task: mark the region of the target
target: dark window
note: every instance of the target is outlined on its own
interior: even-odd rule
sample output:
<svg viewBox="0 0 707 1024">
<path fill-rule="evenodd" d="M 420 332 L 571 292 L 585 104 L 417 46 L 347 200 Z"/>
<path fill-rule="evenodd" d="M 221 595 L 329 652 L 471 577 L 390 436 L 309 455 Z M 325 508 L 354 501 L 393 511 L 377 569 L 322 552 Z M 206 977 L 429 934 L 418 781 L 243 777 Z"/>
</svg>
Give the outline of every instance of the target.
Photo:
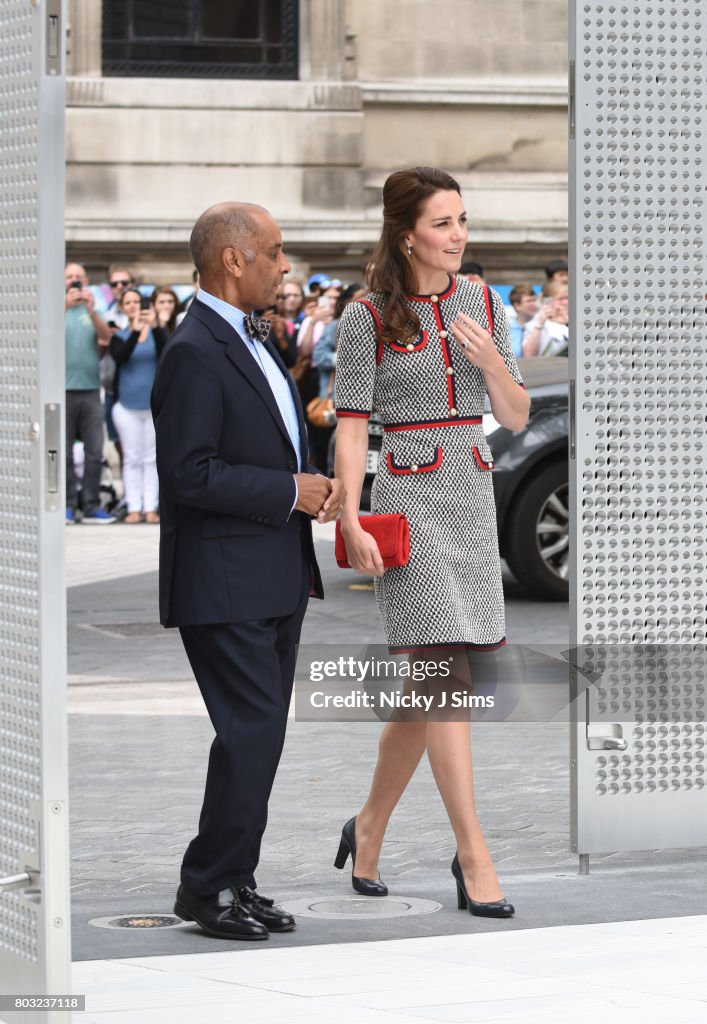
<svg viewBox="0 0 707 1024">
<path fill-rule="evenodd" d="M 293 79 L 298 78 L 298 0 L 103 0 L 102 54 L 104 76 Z"/>
</svg>

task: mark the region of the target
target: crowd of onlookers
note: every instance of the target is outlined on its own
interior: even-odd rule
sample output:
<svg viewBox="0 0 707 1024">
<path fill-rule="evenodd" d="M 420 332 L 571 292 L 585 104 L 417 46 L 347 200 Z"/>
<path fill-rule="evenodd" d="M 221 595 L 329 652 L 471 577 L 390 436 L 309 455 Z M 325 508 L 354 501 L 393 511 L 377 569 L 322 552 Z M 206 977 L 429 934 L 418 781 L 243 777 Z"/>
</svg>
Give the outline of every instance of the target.
<svg viewBox="0 0 707 1024">
<path fill-rule="evenodd" d="M 517 284 L 510 292 L 509 299 L 513 314 L 510 327 L 513 352 L 518 357 L 549 356 L 567 356 L 569 347 L 568 286 L 568 263 L 564 260 L 558 259 L 550 262 L 545 269 L 546 280 L 538 296 L 530 283 Z"/>
<path fill-rule="evenodd" d="M 159 356 L 180 318 L 180 301 L 172 288 L 156 287 L 147 297 L 137 288 L 133 274 L 126 266 L 111 266 L 109 273 L 110 298 L 100 315 L 96 310 L 96 298 L 90 287 L 85 268 L 72 262 L 65 269 L 66 421 L 67 480 L 66 522 L 108 524 L 119 518 L 126 523 L 159 523 L 159 502 L 154 429 L 150 408 L 150 395 Z M 122 495 L 112 484 L 103 484 L 105 438 L 113 445 L 115 474 L 122 478 Z"/>
<path fill-rule="evenodd" d="M 183 318 L 198 289 L 198 273 L 193 273 L 193 286 L 181 300 L 174 289 L 160 286 L 150 290 L 137 286 L 134 273 L 122 264 L 111 265 L 99 309 L 83 265 L 69 262 L 65 269 L 67 490 L 66 521 L 105 524 L 120 520 L 128 524 L 159 522 L 155 435 L 150 409 L 150 394 L 160 353 Z M 328 448 L 335 421 L 336 328 L 345 304 L 367 291 L 362 280 L 348 283 L 324 273 L 315 273 L 305 282 L 293 276 L 283 280 L 274 306 L 263 313 L 271 322 L 270 340 L 295 380 L 306 411 L 311 463 L 326 472 Z M 546 280 L 541 290 L 523 282 L 511 288 L 507 307 L 513 352 L 519 358 L 568 354 L 568 264 L 563 260 L 553 260 L 545 269 Z M 483 269 L 477 262 L 465 262 L 459 271 L 470 280 L 485 284 Z M 115 487 L 118 476 L 122 479 L 122 488 Z"/>
</svg>

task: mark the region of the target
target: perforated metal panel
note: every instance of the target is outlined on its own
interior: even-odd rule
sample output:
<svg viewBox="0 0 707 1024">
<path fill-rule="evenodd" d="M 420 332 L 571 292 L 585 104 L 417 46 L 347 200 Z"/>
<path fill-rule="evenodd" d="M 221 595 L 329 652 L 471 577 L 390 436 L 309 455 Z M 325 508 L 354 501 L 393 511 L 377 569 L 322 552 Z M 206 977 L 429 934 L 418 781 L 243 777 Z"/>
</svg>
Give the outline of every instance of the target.
<svg viewBox="0 0 707 1024">
<path fill-rule="evenodd" d="M 571 461 L 571 490 L 574 497 L 572 631 L 580 665 L 590 664 L 592 681 L 577 701 L 573 743 L 573 847 L 578 853 L 707 844 L 707 793 L 704 788 L 707 561 L 706 291 L 705 226 L 707 59 L 707 7 L 703 0 L 576 1 L 571 5 L 570 56 L 575 99 L 570 104 L 570 220 L 571 314 L 574 341 L 569 370 L 574 383 L 574 457 Z"/>
<path fill-rule="evenodd" d="M 63 505 L 60 470 L 56 490 L 49 469 L 60 465 L 61 411 L 64 399 L 63 362 L 63 212 L 64 202 L 62 12 L 60 0 L 0 0 L 0 393 L 0 877 L 29 873 L 35 883 L 26 890 L 0 892 L 0 993 L 59 994 L 69 991 L 68 818 L 67 808 L 65 603 L 63 564 Z M 42 1013 L 6 1014 L 6 1020 L 41 1021 Z"/>
</svg>

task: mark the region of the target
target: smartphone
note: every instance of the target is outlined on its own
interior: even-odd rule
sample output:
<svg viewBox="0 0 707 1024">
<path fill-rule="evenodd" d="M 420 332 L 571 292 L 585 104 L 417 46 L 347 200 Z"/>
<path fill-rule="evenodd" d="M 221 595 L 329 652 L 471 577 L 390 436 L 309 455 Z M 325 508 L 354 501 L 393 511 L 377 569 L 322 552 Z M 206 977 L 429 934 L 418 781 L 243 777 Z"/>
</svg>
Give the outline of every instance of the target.
<svg viewBox="0 0 707 1024">
<path fill-rule="evenodd" d="M 140 304 L 140 310 L 147 310 L 151 308 L 151 301 L 149 297 L 141 295 Z"/>
<path fill-rule="evenodd" d="M 317 301 L 318 306 L 325 309 L 331 310 L 332 306 L 331 299 L 327 296 L 320 296 Z"/>
</svg>

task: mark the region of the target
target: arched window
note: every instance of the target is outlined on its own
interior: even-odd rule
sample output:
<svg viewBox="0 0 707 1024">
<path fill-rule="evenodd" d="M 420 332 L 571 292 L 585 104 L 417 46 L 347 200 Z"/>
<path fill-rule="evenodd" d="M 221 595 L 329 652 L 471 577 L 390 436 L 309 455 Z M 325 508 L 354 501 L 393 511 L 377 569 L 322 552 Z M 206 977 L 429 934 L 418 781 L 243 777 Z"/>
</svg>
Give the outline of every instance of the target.
<svg viewBox="0 0 707 1024">
<path fill-rule="evenodd" d="M 298 75 L 298 0 L 103 0 L 102 50 L 104 76 L 225 78 L 297 79 Z"/>
</svg>

